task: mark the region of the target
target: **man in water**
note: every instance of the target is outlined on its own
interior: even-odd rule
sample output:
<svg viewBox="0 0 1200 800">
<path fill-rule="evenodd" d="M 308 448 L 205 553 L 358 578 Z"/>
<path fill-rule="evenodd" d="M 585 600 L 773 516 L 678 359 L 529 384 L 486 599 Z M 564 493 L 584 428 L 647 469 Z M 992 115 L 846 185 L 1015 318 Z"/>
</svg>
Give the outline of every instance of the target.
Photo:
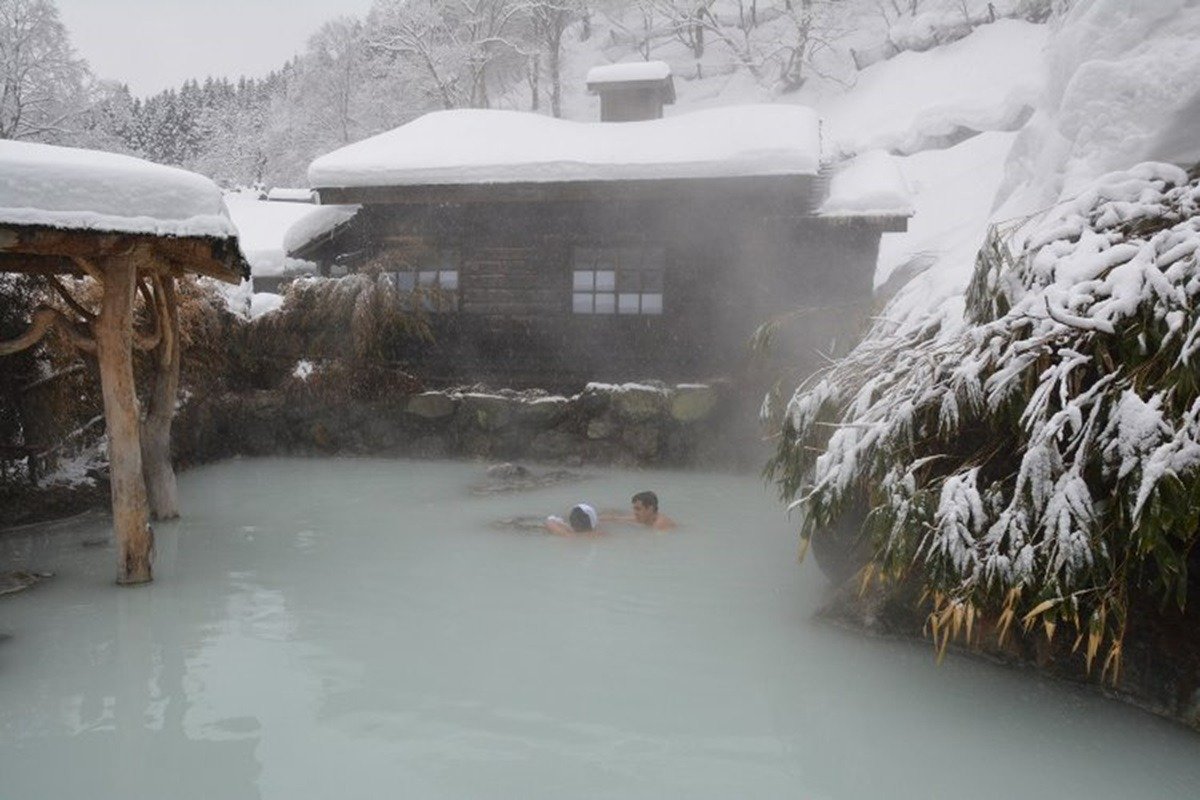
<svg viewBox="0 0 1200 800">
<path fill-rule="evenodd" d="M 632 515 L 612 514 L 607 513 L 600 518 L 607 521 L 639 524 L 648 528 L 659 531 L 674 530 L 677 526 L 673 520 L 659 511 L 659 502 L 656 494 L 652 491 L 641 491 L 634 495 L 631 500 Z"/>
<path fill-rule="evenodd" d="M 599 519 L 596 511 L 591 505 L 580 503 L 571 509 L 566 520 L 557 516 L 546 517 L 545 528 L 556 535 L 570 536 L 578 534 L 599 533 L 598 526 Z"/>
</svg>

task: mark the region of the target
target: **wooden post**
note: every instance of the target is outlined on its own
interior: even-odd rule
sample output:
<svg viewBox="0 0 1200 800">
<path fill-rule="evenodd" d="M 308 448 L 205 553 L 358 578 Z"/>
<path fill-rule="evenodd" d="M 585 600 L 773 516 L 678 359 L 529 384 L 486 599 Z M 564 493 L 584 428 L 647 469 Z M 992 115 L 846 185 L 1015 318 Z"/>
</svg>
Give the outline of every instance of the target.
<svg viewBox="0 0 1200 800">
<path fill-rule="evenodd" d="M 171 461 L 171 428 L 175 411 L 181 364 L 181 346 L 179 332 L 179 318 L 174 278 L 169 276 L 154 279 L 154 301 L 161 337 L 153 353 L 154 368 L 145 418 L 141 431 L 142 466 L 152 519 L 173 519 L 179 516 L 176 478 Z"/>
<path fill-rule="evenodd" d="M 152 580 L 151 564 L 153 533 L 148 522 L 147 494 L 143 477 L 139 430 L 139 418 L 133 368 L 133 316 L 138 260 L 144 256 L 136 252 L 109 258 L 104 262 L 102 271 L 103 291 L 100 313 L 93 324 L 97 350 L 107 431 L 114 533 L 118 547 L 118 583 L 124 585 L 145 583 Z"/>
</svg>

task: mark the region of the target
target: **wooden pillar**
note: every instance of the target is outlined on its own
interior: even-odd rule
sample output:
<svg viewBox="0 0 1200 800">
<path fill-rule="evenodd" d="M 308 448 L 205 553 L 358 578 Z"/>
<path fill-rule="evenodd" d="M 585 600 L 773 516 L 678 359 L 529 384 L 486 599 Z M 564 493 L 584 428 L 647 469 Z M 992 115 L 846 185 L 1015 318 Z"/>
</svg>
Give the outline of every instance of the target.
<svg viewBox="0 0 1200 800">
<path fill-rule="evenodd" d="M 152 579 L 151 564 L 153 533 L 148 522 L 147 497 L 142 468 L 138 408 L 133 369 L 133 316 L 138 260 L 143 256 L 136 252 L 107 259 L 103 264 L 103 293 L 100 312 L 93 325 L 101 378 L 103 401 L 107 430 L 114 532 L 118 548 L 118 583 L 128 585 L 148 582 Z"/>
<path fill-rule="evenodd" d="M 167 276 L 154 281 L 154 297 L 161 334 L 160 341 L 153 353 L 154 369 L 141 436 L 142 465 L 148 497 L 150 514 L 155 519 L 173 519 L 179 516 L 176 478 L 171 461 L 171 428 L 176 405 L 181 363 L 181 349 L 177 300 L 173 276 Z"/>
</svg>

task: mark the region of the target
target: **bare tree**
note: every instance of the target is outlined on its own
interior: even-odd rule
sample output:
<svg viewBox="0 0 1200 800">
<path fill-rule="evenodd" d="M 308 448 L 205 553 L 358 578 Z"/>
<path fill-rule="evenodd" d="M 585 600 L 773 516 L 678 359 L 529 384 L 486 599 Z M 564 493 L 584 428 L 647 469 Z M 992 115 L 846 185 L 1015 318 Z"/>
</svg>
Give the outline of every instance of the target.
<svg viewBox="0 0 1200 800">
<path fill-rule="evenodd" d="M 613 2 L 597 4 L 609 23 L 614 41 L 622 41 L 633 46 L 644 60 L 649 60 L 655 40 L 671 36 L 671 25 L 670 18 L 662 19 L 657 0 L 635 0 L 632 4 Z M 626 20 L 629 15 L 633 16 L 633 22 Z"/>
<path fill-rule="evenodd" d="M 568 26 L 577 19 L 582 18 L 585 12 L 584 4 L 578 0 L 533 0 L 525 5 L 532 33 L 539 48 L 545 56 L 545 71 L 549 81 L 550 102 L 551 112 L 554 117 L 561 117 L 563 36 Z M 534 109 L 538 108 L 536 79 L 531 87 L 534 95 Z M 534 63 L 537 68 L 536 74 L 540 73 L 541 59 L 534 56 Z"/>
<path fill-rule="evenodd" d="M 785 92 L 799 89 L 806 81 L 810 72 L 817 73 L 817 55 L 835 50 L 836 43 L 853 29 L 854 20 L 851 11 L 846 4 L 835 0 L 799 0 L 787 3 L 780 13 L 781 23 L 775 29 L 776 33 L 762 43 L 764 58 L 775 66 L 780 90 Z M 918 0 L 910 0 L 914 5 Z"/>
<path fill-rule="evenodd" d="M 380 0 L 372 9 L 367 25 L 369 46 L 378 53 L 393 55 L 416 69 L 428 82 L 428 90 L 444 108 L 469 107 L 488 108 L 494 91 L 504 91 L 516 81 L 525 64 L 525 52 L 515 36 L 524 4 L 511 0 L 452 0 L 448 2 L 426 2 L 422 0 Z"/>
<path fill-rule="evenodd" d="M 813 68 L 814 56 L 832 48 L 833 43 L 849 30 L 850 4 L 842 0 L 736 0 L 719 4 L 716 0 L 637 0 L 654 11 L 676 39 L 691 48 L 697 60 L 697 74 L 701 74 L 700 60 L 705 54 L 706 41 L 711 40 L 725 49 L 737 66 L 747 71 L 762 83 L 787 91 L 800 88 Z"/>
<path fill-rule="evenodd" d="M 86 108 L 86 86 L 89 76 L 86 62 L 76 57 L 55 5 L 49 0 L 0 0 L 0 138 L 55 141 L 67 138 L 76 133 L 70 123 Z"/>
<path fill-rule="evenodd" d="M 322 123 L 336 139 L 347 144 L 358 134 L 360 105 L 364 100 L 361 90 L 367 78 L 367 51 L 361 21 L 347 17 L 342 17 L 326 23 L 310 38 L 300 78 L 310 97 L 317 100 L 314 109 L 320 116 Z"/>
</svg>

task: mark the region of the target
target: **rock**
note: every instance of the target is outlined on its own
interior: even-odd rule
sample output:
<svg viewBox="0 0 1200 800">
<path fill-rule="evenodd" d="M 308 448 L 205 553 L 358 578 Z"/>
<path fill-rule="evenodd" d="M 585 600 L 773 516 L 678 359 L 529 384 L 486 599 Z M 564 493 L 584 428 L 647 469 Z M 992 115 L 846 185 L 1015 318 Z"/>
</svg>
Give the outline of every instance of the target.
<svg viewBox="0 0 1200 800">
<path fill-rule="evenodd" d="M 520 465 L 507 463 L 490 467 L 486 472 L 484 481 L 471 487 L 472 494 L 489 494 L 532 490 L 567 482 L 580 480 L 582 476 L 566 470 L 553 470 L 543 473 L 536 473 Z"/>
<path fill-rule="evenodd" d="M 606 416 L 602 416 L 593 419 L 588 422 L 586 429 L 586 435 L 589 440 L 601 440 L 610 438 L 617 432 L 618 426 L 613 420 Z"/>
<path fill-rule="evenodd" d="M 405 408 L 406 413 L 430 420 L 444 419 L 454 414 L 457 406 L 456 399 L 440 392 L 426 392 L 410 397 Z"/>
<path fill-rule="evenodd" d="M 530 448 L 530 455 L 536 459 L 559 460 L 577 451 L 580 443 L 579 438 L 565 431 L 551 430 L 538 433 L 532 440 Z"/>
<path fill-rule="evenodd" d="M 716 391 L 713 387 L 704 385 L 680 385 L 676 389 L 670 403 L 670 416 L 677 421 L 686 423 L 698 421 L 707 418 L 714 410 L 718 401 L 718 396 Z"/>
<path fill-rule="evenodd" d="M 647 387 L 624 386 L 612 394 L 612 406 L 616 413 L 621 419 L 632 422 L 643 422 L 651 419 L 659 415 L 664 411 L 666 404 L 666 396 L 663 392 Z"/>
<path fill-rule="evenodd" d="M 52 577 L 53 573 L 43 572 L 32 572 L 24 570 L 14 570 L 0 573 L 0 595 L 14 594 L 28 589 L 45 578 Z"/>
<path fill-rule="evenodd" d="M 599 464 L 623 467 L 632 467 L 637 465 L 637 459 L 629 450 L 616 443 L 604 441 L 587 442 L 581 454 L 581 462 L 589 464 Z M 566 463 L 570 464 L 569 459 Z"/>
<path fill-rule="evenodd" d="M 443 436 L 427 435 L 419 437 L 413 441 L 410 450 L 412 455 L 419 458 L 445 458 L 449 453 L 449 449 Z"/>
<path fill-rule="evenodd" d="M 658 428 L 651 424 L 632 425 L 621 433 L 621 442 L 640 459 L 651 459 L 658 455 L 660 443 L 660 432 Z"/>
<path fill-rule="evenodd" d="M 475 431 L 469 431 L 462 434 L 459 438 L 458 445 L 461 453 L 473 457 L 488 457 L 492 455 L 495 448 L 495 437 Z"/>
<path fill-rule="evenodd" d="M 501 396 L 474 394 L 462 396 L 462 415 L 479 428 L 485 431 L 496 431 L 508 426 L 514 417 L 514 407 L 519 403 Z"/>
<path fill-rule="evenodd" d="M 368 453 L 383 450 L 394 449 L 404 442 L 405 436 L 395 423 L 394 418 L 385 414 L 380 414 L 366 420 L 357 444 L 356 450 Z"/>
<path fill-rule="evenodd" d="M 485 473 L 486 478 L 494 481 L 503 480 L 507 480 L 528 479 L 531 475 L 530 470 L 522 465 L 507 462 L 488 467 Z"/>
<path fill-rule="evenodd" d="M 580 394 L 572 398 L 572 403 L 580 413 L 586 416 L 591 416 L 599 414 L 609 408 L 612 398 L 611 390 L 601 387 L 601 385 L 589 384 Z"/>
<path fill-rule="evenodd" d="M 556 397 L 535 399 L 520 402 L 516 408 L 516 419 L 519 424 L 538 429 L 550 428 L 557 424 L 565 415 L 569 407 L 569 402 L 566 398 Z"/>
</svg>

